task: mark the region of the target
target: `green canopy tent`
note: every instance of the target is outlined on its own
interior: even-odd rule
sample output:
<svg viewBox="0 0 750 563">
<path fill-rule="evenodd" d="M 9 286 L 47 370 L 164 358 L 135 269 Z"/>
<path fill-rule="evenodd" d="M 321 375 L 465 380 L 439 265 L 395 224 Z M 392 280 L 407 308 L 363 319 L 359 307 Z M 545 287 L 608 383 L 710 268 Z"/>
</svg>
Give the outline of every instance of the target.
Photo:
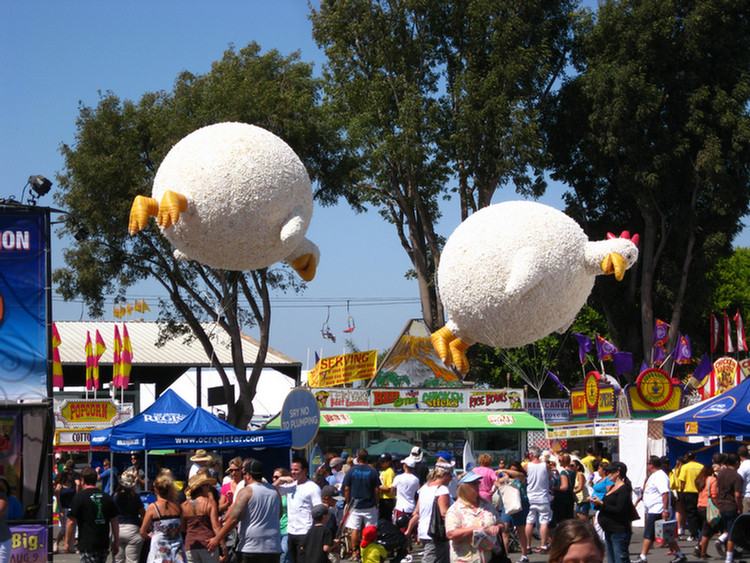
<svg viewBox="0 0 750 563">
<path fill-rule="evenodd" d="M 384 453 L 393 454 L 395 453 L 404 456 L 409 455 L 413 446 L 409 443 L 395 438 L 387 438 L 387 439 L 368 448 L 368 453 L 371 455 L 380 455 Z"/>
</svg>

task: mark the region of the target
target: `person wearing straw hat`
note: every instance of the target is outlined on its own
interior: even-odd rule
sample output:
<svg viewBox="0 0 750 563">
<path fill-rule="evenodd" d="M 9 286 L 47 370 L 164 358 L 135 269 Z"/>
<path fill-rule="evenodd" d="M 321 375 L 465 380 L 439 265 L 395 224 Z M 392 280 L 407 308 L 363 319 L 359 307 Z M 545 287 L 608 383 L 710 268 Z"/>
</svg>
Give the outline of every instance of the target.
<svg viewBox="0 0 750 563">
<path fill-rule="evenodd" d="M 197 474 L 200 469 L 204 468 L 209 461 L 212 460 L 212 456 L 207 453 L 205 449 L 198 449 L 193 456 L 188 459 L 193 462 L 189 470 L 188 479 L 192 478 Z"/>
<path fill-rule="evenodd" d="M 218 510 L 216 504 L 210 496 L 210 488 L 215 486 L 217 480 L 210 476 L 207 470 L 202 470 L 190 479 L 186 490 L 187 500 L 181 504 L 181 522 L 182 530 L 185 535 L 185 548 L 188 563 L 219 563 L 219 551 L 208 552 L 207 547 L 208 541 L 219 533 L 221 527 L 218 518 Z"/>
<path fill-rule="evenodd" d="M 279 563 L 282 550 L 279 518 L 281 511 L 281 501 L 279 495 L 274 487 L 263 481 L 263 466 L 261 462 L 251 458 L 243 463 L 244 486 L 237 495 L 226 516 L 224 524 L 216 536 L 209 541 L 207 547 L 209 552 L 214 551 L 221 541 L 239 524 L 237 543 L 235 548 L 240 557 L 240 563 Z"/>
</svg>

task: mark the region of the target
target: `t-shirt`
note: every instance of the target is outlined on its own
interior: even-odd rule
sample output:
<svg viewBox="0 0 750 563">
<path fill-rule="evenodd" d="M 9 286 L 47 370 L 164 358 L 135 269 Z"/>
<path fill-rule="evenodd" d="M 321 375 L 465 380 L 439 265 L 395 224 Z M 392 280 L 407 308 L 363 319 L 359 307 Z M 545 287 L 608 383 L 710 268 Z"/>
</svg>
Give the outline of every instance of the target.
<svg viewBox="0 0 750 563">
<path fill-rule="evenodd" d="M 670 494 L 669 477 L 665 472 L 660 469 L 655 471 L 648 477 L 643 493 L 643 501 L 647 514 L 661 514 L 664 510 L 663 494 L 667 492 L 667 502 L 670 503 Z"/>
<path fill-rule="evenodd" d="M 77 520 L 78 530 L 78 549 L 82 552 L 103 551 L 109 548 L 109 521 L 118 516 L 118 511 L 112 498 L 107 494 L 96 488 L 87 488 L 73 496 L 69 516 Z"/>
<path fill-rule="evenodd" d="M 590 454 L 589 454 L 579 461 L 585 466 L 589 473 L 590 473 L 594 472 L 593 465 L 593 461 L 596 460 L 596 457 Z"/>
<path fill-rule="evenodd" d="M 690 462 L 683 464 L 680 470 L 678 478 L 679 482 L 684 484 L 682 491 L 688 493 L 697 493 L 699 492 L 695 483 L 696 479 L 705 466 L 695 461 L 690 461 Z"/>
<path fill-rule="evenodd" d="M 305 535 L 313 524 L 312 515 L 312 508 L 316 505 L 321 503 L 321 488 L 313 481 L 309 479 L 301 484 L 294 483 L 287 485 L 282 484 L 279 488 L 280 493 L 287 496 L 287 513 L 288 517 L 287 528 L 287 533 L 291 535 Z"/>
<path fill-rule="evenodd" d="M 361 563 L 379 563 L 387 557 L 387 552 L 384 546 L 374 541 L 361 549 Z"/>
<path fill-rule="evenodd" d="M 408 513 L 413 513 L 416 503 L 416 494 L 419 488 L 419 479 L 414 475 L 410 473 L 404 473 L 396 476 L 392 485 L 396 490 L 396 500 L 395 509 L 401 512 Z"/>
<path fill-rule="evenodd" d="M 530 462 L 526 467 L 527 473 L 527 494 L 531 505 L 544 505 L 550 503 L 549 481 L 549 477 L 546 464 Z"/>
<path fill-rule="evenodd" d="M 744 484 L 743 497 L 750 497 L 750 459 L 742 461 L 738 470 L 738 473 L 743 479 Z"/>
<path fill-rule="evenodd" d="M 126 524 L 132 524 L 140 527 L 141 523 L 141 511 L 144 507 L 139 495 L 135 494 L 119 493 L 114 497 L 114 501 L 119 513 L 118 523 L 121 525 Z"/>
<path fill-rule="evenodd" d="M 738 510 L 737 504 L 735 498 L 735 493 L 738 492 L 741 497 L 744 487 L 744 482 L 736 470 L 727 467 L 720 470 L 717 475 L 718 497 L 717 507 L 720 512 L 729 512 Z"/>
<path fill-rule="evenodd" d="M 395 473 L 391 466 L 380 472 L 380 482 L 382 486 L 391 489 L 393 481 L 395 477 Z M 391 499 L 395 498 L 395 494 L 388 491 L 386 492 L 381 492 L 381 498 L 387 499 Z"/>
<path fill-rule="evenodd" d="M 473 472 L 481 476 L 479 488 L 479 493 L 481 497 L 489 502 L 492 502 L 492 490 L 497 477 L 495 471 L 489 467 L 481 465 L 473 468 Z"/>
<path fill-rule="evenodd" d="M 304 550 L 304 559 L 305 563 L 328 563 L 328 555 L 323 549 L 324 545 L 333 546 L 333 534 L 328 526 L 315 524 L 308 531 L 301 544 Z"/>
<path fill-rule="evenodd" d="M 434 502 L 436 497 L 444 495 L 449 495 L 449 490 L 445 485 L 431 486 L 425 485 L 420 488 L 418 493 L 419 501 L 419 517 L 417 535 L 420 540 L 432 540 L 428 533 Z"/>
<path fill-rule="evenodd" d="M 380 485 L 380 480 L 377 471 L 372 467 L 366 464 L 359 464 L 352 467 L 346 474 L 342 483 L 342 488 L 350 487 L 350 496 L 352 500 L 358 502 L 351 508 L 362 509 L 371 508 L 375 506 L 375 491 Z"/>
</svg>

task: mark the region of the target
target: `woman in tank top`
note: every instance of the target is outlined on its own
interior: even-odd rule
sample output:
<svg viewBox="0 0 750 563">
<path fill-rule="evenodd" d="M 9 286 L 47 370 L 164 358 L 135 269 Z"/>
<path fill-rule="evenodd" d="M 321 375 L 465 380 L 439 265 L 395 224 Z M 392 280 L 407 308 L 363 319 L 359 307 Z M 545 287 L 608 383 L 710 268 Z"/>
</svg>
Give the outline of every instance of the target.
<svg viewBox="0 0 750 563">
<path fill-rule="evenodd" d="M 176 493 L 172 476 L 168 470 L 164 470 L 155 480 L 153 485 L 156 496 L 156 500 L 148 506 L 140 530 L 141 535 L 145 539 L 151 530 L 151 544 L 146 563 L 185 563 L 186 560 L 181 532 L 181 514 L 180 505 L 175 501 Z"/>
<path fill-rule="evenodd" d="M 182 530 L 185 535 L 185 547 L 188 563 L 219 563 L 219 551 L 208 552 L 206 548 L 208 541 L 219 533 L 220 528 L 217 505 L 210 494 L 210 488 L 215 486 L 216 480 L 209 475 L 207 471 L 201 470 L 189 480 L 186 492 L 188 499 L 181 504 L 182 516 Z"/>
</svg>

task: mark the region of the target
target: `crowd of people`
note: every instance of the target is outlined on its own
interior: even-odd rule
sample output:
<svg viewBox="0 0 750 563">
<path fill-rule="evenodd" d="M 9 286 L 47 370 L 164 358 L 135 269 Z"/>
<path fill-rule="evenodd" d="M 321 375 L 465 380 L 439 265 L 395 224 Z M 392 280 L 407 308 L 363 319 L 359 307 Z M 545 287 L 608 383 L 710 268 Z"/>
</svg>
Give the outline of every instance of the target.
<svg viewBox="0 0 750 563">
<path fill-rule="evenodd" d="M 743 445 L 738 453 L 716 454 L 713 465 L 700 465 L 692 452 L 671 468 L 667 458 L 649 457 L 645 483 L 632 484 L 626 466 L 588 448 L 583 459 L 564 451 L 553 455 L 532 445 L 522 460 L 493 467 L 490 455 L 480 454 L 477 467 L 460 474 L 450 452 L 437 452 L 435 465 L 427 466 L 422 448 L 415 446 L 407 457 L 385 454 L 371 457 L 364 448 L 353 454 L 330 452 L 319 466 L 312 468 L 302 456 L 293 458 L 290 468 L 276 467 L 267 483 L 261 461 L 236 457 L 228 462 L 223 479 L 216 463 L 218 456 L 200 450 L 190 457 L 189 481 L 179 492 L 169 469 L 162 470 L 152 484 L 156 500 L 144 508 L 138 493 L 146 486 L 139 456 L 133 455 L 132 465 L 119 475 L 108 465 L 76 472 L 73 467 L 62 468 L 56 479 L 54 493 L 62 512 L 61 550 L 78 549 L 83 563 L 104 563 L 110 552 L 118 563 L 339 563 L 341 557 L 366 563 L 379 563 L 389 555 L 394 563 L 409 563 L 412 549 L 420 549 L 424 563 L 509 563 L 510 542 L 516 542 L 522 553 L 517 563 L 528 563 L 531 551 L 548 556 L 550 563 L 600 563 L 606 554 L 609 563 L 629 563 L 633 521 L 639 518 L 636 508 L 642 502 L 645 524 L 641 551 L 635 563 L 646 563 L 660 521 L 676 519 L 680 527 L 674 539 L 667 542 L 673 563 L 687 562 L 678 538 L 694 544 L 693 556 L 706 559 L 711 540 L 726 563 L 733 563 L 737 539 L 731 531 L 737 517 L 750 507 L 750 456 Z"/>
</svg>

